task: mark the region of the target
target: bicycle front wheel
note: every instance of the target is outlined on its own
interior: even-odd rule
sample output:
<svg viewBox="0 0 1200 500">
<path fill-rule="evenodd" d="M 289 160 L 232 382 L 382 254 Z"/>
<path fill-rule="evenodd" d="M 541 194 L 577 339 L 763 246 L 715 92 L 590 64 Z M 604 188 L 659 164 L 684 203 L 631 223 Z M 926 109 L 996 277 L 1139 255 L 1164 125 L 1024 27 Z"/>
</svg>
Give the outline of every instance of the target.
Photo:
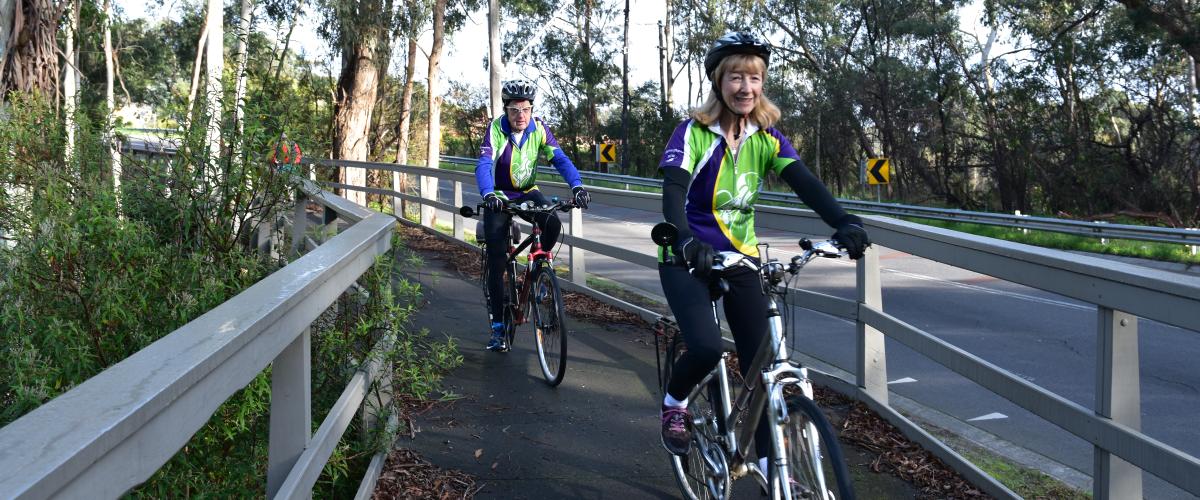
<svg viewBox="0 0 1200 500">
<path fill-rule="evenodd" d="M 840 445 L 830 424 L 815 402 L 801 395 L 793 395 L 786 398 L 788 418 L 781 426 L 783 452 L 787 461 L 788 486 L 792 499 L 854 499 L 854 493 L 850 477 Z M 779 475 L 773 466 L 770 474 L 773 497 L 781 499 Z"/>
<path fill-rule="evenodd" d="M 554 270 L 549 264 L 541 263 L 535 271 L 533 278 L 533 284 L 530 288 L 530 301 L 533 306 L 533 323 L 540 365 L 546 383 L 552 386 L 557 386 L 562 382 L 565 372 L 567 351 L 566 316 L 560 289 Z"/>
</svg>

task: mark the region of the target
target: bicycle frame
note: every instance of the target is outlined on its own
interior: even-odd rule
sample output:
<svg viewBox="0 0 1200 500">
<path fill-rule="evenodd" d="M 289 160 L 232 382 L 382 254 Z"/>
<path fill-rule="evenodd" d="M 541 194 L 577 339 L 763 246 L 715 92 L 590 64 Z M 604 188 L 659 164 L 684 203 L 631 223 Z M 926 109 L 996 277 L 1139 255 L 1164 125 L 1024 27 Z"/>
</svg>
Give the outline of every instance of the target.
<svg viewBox="0 0 1200 500">
<path fill-rule="evenodd" d="M 553 252 L 543 250 L 539 240 L 542 233 L 540 225 L 535 222 L 530 222 L 533 228 L 530 234 L 515 246 L 510 244 L 506 254 L 506 265 L 514 278 L 518 276 L 517 269 L 517 258 L 526 248 L 530 249 L 526 269 L 519 275 L 521 284 L 519 290 L 515 282 L 509 283 L 509 290 L 512 303 L 505 306 L 515 308 L 513 316 L 515 325 L 522 325 L 528 322 L 528 312 L 530 301 L 529 295 L 530 279 L 537 263 L 544 261 L 553 264 Z M 515 224 L 511 220 L 509 224 Z"/>
<path fill-rule="evenodd" d="M 776 470 L 776 477 L 785 478 L 788 474 L 787 454 L 783 453 L 784 443 L 777 427 L 787 419 L 784 388 L 789 385 L 797 385 L 808 399 L 813 399 L 813 389 L 805 368 L 796 364 L 784 356 L 784 327 L 776 293 L 768 291 L 768 309 L 769 339 L 761 344 L 749 366 L 742 385 L 733 390 L 727 368 L 727 354 L 723 355 L 714 369 L 693 390 L 689 398 L 696 397 L 715 377 L 719 388 L 718 405 L 720 413 L 718 431 L 726 451 L 730 452 L 729 475 L 735 480 L 749 474 L 752 466 L 757 471 L 757 465 L 747 462 L 756 429 L 764 411 L 775 409 L 768 414 L 768 421 L 771 427 L 774 462 L 769 465 Z M 782 498 L 791 499 L 791 493 L 789 488 L 782 488 Z M 765 488 L 768 471 L 760 471 Z M 715 317 L 717 304 L 714 300 L 713 307 Z M 824 489 L 823 478 L 817 478 L 823 483 L 819 486 Z"/>
</svg>

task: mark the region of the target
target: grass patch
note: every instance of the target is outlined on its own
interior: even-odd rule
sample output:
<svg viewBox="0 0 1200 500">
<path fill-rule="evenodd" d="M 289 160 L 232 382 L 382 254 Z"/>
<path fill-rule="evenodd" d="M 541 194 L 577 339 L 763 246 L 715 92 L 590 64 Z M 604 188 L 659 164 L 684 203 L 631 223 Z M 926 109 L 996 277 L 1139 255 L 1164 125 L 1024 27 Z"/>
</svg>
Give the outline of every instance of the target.
<svg viewBox="0 0 1200 500">
<path fill-rule="evenodd" d="M 995 455 L 978 449 L 971 449 L 961 453 L 969 460 L 988 474 L 1022 497 L 1030 499 L 1085 500 L 1092 498 L 1091 493 L 1076 489 L 1042 472 L 1014 464 Z"/>
</svg>

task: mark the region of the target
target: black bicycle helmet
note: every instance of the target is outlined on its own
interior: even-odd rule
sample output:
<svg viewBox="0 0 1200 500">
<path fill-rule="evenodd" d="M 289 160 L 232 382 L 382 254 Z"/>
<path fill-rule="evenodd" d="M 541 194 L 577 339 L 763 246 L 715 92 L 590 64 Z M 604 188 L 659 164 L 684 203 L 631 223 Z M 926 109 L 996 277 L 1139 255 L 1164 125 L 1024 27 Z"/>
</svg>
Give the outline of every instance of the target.
<svg viewBox="0 0 1200 500">
<path fill-rule="evenodd" d="M 765 64 L 769 67 L 771 49 L 768 43 L 747 31 L 731 31 L 716 40 L 713 45 L 706 53 L 704 63 L 706 73 L 711 80 L 714 76 L 714 72 L 722 60 L 726 57 L 733 54 L 741 54 L 756 55 L 762 58 Z"/>
<path fill-rule="evenodd" d="M 526 100 L 532 103 L 536 96 L 536 88 L 533 83 L 522 79 L 505 81 L 502 86 L 502 101 L 506 103 L 515 100 Z"/>
</svg>

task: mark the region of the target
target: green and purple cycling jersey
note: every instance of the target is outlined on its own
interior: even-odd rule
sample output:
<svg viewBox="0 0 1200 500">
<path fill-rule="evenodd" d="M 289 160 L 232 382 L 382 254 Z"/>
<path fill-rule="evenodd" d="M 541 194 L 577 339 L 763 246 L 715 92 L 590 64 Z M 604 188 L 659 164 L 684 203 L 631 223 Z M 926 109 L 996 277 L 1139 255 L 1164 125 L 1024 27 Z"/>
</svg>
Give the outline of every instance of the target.
<svg viewBox="0 0 1200 500">
<path fill-rule="evenodd" d="M 493 193 L 502 198 L 514 201 L 520 200 L 528 193 L 536 190 L 537 162 L 544 159 L 554 166 L 570 187 L 582 186 L 582 181 L 577 169 L 561 149 L 552 133 L 540 118 L 533 117 L 523 134 L 515 138 L 506 116 L 501 116 L 492 121 L 483 140 L 475 172 L 477 183 L 481 196 Z"/>
<path fill-rule="evenodd" d="M 731 151 L 719 123 L 709 126 L 690 118 L 679 125 L 670 138 L 659 165 L 661 169 L 681 168 L 690 174 L 691 179 L 686 193 L 685 211 L 688 225 L 694 237 L 711 245 L 718 251 L 736 251 L 752 257 L 758 257 L 757 242 L 754 227 L 755 204 L 764 178 L 768 171 L 780 174 L 784 168 L 800 158 L 786 138 L 775 128 L 761 129 L 751 122 L 744 131 L 746 135 L 737 151 Z"/>
</svg>

